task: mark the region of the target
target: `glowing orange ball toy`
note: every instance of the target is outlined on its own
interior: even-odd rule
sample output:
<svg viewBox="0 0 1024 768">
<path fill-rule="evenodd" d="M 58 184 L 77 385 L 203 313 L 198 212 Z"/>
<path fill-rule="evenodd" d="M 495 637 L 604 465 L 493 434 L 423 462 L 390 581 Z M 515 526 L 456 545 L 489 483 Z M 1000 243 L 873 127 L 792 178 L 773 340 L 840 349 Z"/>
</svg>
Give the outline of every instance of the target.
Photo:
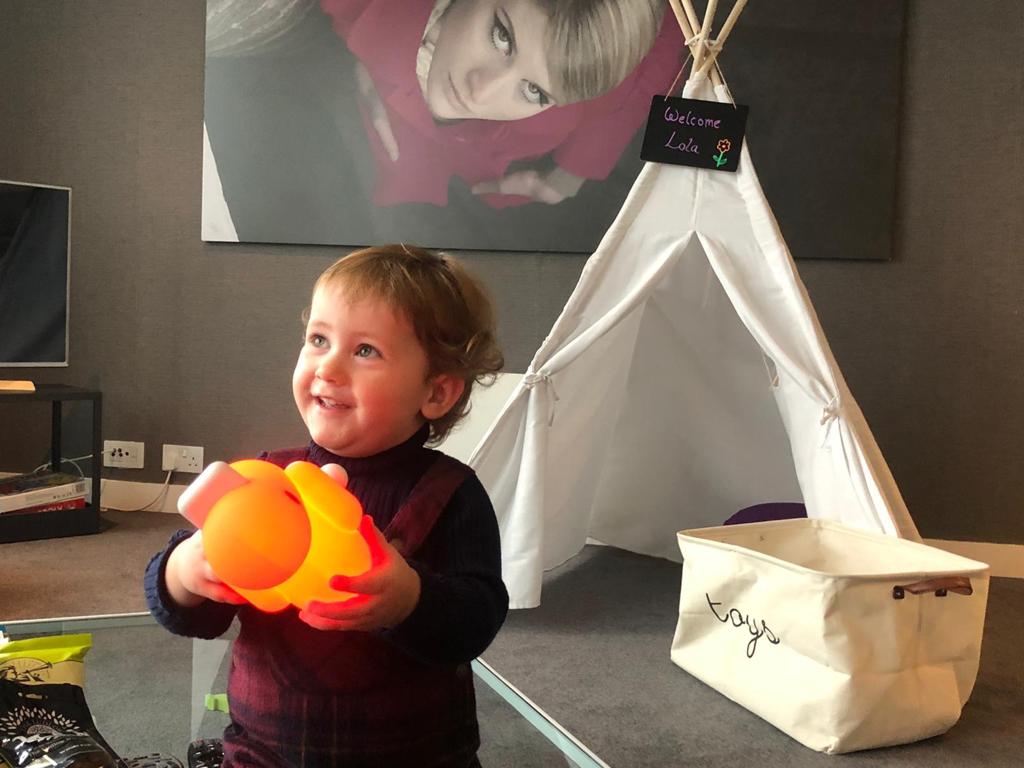
<svg viewBox="0 0 1024 768">
<path fill-rule="evenodd" d="M 263 460 L 243 460 L 229 464 L 214 461 L 179 498 L 178 511 L 203 531 L 204 554 L 218 577 L 258 609 L 273 613 L 292 605 L 303 609 L 313 600 L 336 602 L 349 598 L 353 594 L 332 589 L 328 583 L 333 574 L 356 575 L 369 571 L 372 560 L 369 545 L 359 530 L 364 511 L 357 499 L 318 467 L 306 461 L 293 462 L 285 469 Z"/>
</svg>

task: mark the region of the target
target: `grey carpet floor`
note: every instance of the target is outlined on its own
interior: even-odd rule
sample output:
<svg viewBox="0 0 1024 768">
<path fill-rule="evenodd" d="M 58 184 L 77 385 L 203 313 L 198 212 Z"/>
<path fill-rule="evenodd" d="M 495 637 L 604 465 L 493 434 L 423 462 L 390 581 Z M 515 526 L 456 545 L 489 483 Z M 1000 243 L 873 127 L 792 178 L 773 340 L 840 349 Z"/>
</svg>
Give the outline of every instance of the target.
<svg viewBox="0 0 1024 768">
<path fill-rule="evenodd" d="M 28 619 L 97 615 L 146 611 L 142 588 L 141 575 L 153 554 L 160 550 L 174 531 L 190 524 L 177 514 L 145 512 L 107 512 L 102 513 L 107 529 L 93 535 L 0 544 L 0 622 Z"/>
<path fill-rule="evenodd" d="M 542 606 L 512 613 L 484 659 L 612 766 L 699 766 L 729 768 L 740 763 L 801 768 L 833 762 L 890 768 L 985 766 L 1016 768 L 1024 765 L 1024 663 L 1019 641 L 1024 635 L 1024 580 L 992 579 L 978 682 L 959 722 L 945 735 L 915 744 L 830 758 L 807 749 L 671 664 L 667 656 L 676 620 L 680 565 L 603 547 L 588 547 L 579 556 L 546 576 Z M 139 577 L 147 561 L 181 523 L 176 515 L 149 513 L 104 513 L 113 526 L 100 535 L 0 545 L 0 623 L 19 619 L 117 613 L 144 610 Z M 106 737 L 126 755 L 157 751 L 180 756 L 190 736 L 189 707 L 192 685 L 180 672 L 190 667 L 192 643 L 149 628 L 120 631 L 116 645 L 104 644 L 98 634 L 88 660 L 88 698 Z M 565 762 L 538 737 L 532 736 L 509 707 L 479 685 L 485 766 L 565 766 Z M 159 709 L 144 718 L 133 704 L 157 693 Z M 204 718 L 201 733 L 216 733 L 222 724 L 214 713 Z"/>
</svg>

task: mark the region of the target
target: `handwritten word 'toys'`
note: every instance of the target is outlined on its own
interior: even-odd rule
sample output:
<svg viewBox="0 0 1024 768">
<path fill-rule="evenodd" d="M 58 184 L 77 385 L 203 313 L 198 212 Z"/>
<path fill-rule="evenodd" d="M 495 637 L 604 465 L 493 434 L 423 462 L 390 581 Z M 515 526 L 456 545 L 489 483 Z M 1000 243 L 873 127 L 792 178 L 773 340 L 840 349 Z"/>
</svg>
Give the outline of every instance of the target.
<svg viewBox="0 0 1024 768">
<path fill-rule="evenodd" d="M 748 614 L 744 616 L 737 608 L 731 608 L 723 616 L 716 610 L 716 606 L 721 606 L 722 602 L 714 602 L 706 592 L 706 597 L 710 610 L 721 623 L 730 623 L 735 627 L 746 626 L 752 636 L 747 645 L 746 654 L 748 658 L 753 658 L 758 640 L 763 636 L 772 644 L 776 645 L 780 643 L 780 639 L 775 636 L 767 626 L 766 622 L 762 619 L 759 627 L 756 620 Z"/>
</svg>

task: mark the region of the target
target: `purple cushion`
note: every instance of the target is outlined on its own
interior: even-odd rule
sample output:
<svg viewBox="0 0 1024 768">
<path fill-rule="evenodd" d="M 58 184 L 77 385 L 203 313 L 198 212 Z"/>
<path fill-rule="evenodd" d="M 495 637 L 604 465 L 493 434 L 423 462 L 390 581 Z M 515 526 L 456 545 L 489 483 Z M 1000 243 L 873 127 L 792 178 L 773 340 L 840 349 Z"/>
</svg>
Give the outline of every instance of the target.
<svg viewBox="0 0 1024 768">
<path fill-rule="evenodd" d="M 773 502 L 754 505 L 740 510 L 725 521 L 723 525 L 728 525 L 761 522 L 807 517 L 806 507 L 803 503 L 793 502 Z"/>
</svg>

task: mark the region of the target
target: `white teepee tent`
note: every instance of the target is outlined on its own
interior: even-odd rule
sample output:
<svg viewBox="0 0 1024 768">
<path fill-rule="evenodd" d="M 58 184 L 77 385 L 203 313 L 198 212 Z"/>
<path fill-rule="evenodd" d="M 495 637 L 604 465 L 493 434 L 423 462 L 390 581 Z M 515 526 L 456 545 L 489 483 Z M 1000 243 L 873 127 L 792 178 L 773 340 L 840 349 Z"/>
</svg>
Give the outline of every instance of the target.
<svg viewBox="0 0 1024 768">
<path fill-rule="evenodd" d="M 918 539 L 917 531 L 873 437 L 838 368 L 763 192 L 745 145 L 737 174 L 650 163 L 642 170 L 618 217 L 585 267 L 576 288 L 525 375 L 469 459 L 494 501 L 501 529 L 504 576 L 514 608 L 538 605 L 543 572 L 579 553 L 589 537 L 630 551 L 678 559 L 677 530 L 719 524 L 741 508 L 760 502 L 804 501 L 810 517 L 831 519 L 868 530 Z M 727 90 L 700 75 L 688 82 L 683 96 L 732 102 Z"/>
</svg>

